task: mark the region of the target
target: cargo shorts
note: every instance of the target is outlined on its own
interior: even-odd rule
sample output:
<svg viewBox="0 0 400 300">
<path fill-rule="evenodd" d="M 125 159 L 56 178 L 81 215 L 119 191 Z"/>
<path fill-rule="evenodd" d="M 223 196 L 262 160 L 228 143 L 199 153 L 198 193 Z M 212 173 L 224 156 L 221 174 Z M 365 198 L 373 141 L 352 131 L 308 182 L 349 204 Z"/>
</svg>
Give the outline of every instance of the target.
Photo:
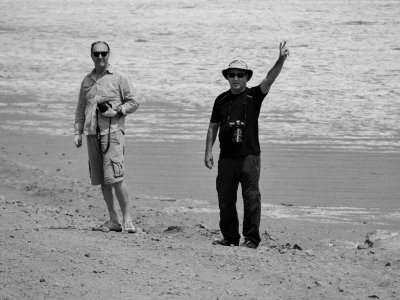
<svg viewBox="0 0 400 300">
<path fill-rule="evenodd" d="M 89 172 L 92 185 L 107 184 L 111 184 L 125 180 L 124 179 L 125 168 L 124 163 L 124 156 L 125 140 L 123 131 L 120 130 L 110 134 L 110 145 L 108 150 L 105 154 L 101 153 L 106 150 L 108 142 L 108 135 L 101 135 L 101 147 L 98 139 L 96 135 L 87 135 L 87 143 L 89 162 Z"/>
</svg>

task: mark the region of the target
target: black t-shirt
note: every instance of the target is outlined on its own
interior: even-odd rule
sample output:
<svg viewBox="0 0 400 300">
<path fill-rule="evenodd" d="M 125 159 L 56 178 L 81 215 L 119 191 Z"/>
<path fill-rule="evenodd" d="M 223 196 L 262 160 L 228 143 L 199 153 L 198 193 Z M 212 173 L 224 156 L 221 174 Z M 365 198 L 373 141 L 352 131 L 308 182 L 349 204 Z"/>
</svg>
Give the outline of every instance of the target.
<svg viewBox="0 0 400 300">
<path fill-rule="evenodd" d="M 260 86 L 256 86 L 251 88 L 247 88 L 241 93 L 237 95 L 233 95 L 230 90 L 227 91 L 219 95 L 215 100 L 210 122 L 220 124 L 219 132 L 220 152 L 220 157 L 242 157 L 248 155 L 256 155 L 261 152 L 260 148 L 258 132 L 258 119 L 262 103 L 266 95 L 262 94 Z M 243 133 L 242 143 L 237 143 L 232 141 L 233 137 L 233 127 L 229 123 L 237 121 L 238 120 L 245 123 Z"/>
</svg>

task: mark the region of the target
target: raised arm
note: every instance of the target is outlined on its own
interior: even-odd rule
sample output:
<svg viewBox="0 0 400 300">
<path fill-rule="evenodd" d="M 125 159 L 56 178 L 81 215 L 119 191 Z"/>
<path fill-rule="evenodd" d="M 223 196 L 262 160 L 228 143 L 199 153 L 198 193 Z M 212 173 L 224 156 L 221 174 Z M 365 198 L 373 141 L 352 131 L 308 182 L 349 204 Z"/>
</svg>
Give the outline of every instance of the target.
<svg viewBox="0 0 400 300">
<path fill-rule="evenodd" d="M 207 168 L 212 169 L 212 168 L 214 164 L 212 152 L 212 149 L 216 139 L 219 128 L 219 123 L 210 123 L 208 128 L 206 142 L 205 157 L 204 161 Z"/>
<path fill-rule="evenodd" d="M 263 94 L 267 94 L 269 91 L 271 86 L 280 73 L 283 66 L 284 62 L 289 55 L 289 51 L 286 47 L 286 41 L 282 42 L 284 43 L 281 42 L 279 48 L 279 57 L 277 61 L 260 84 L 260 87 Z"/>
</svg>

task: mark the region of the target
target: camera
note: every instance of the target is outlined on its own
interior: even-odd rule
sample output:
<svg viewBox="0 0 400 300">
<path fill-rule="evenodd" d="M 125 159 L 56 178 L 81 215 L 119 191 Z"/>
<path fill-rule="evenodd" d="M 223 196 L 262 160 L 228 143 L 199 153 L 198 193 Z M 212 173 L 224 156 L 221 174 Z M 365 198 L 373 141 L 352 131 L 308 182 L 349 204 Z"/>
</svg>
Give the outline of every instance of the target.
<svg viewBox="0 0 400 300">
<path fill-rule="evenodd" d="M 231 122 L 229 124 L 232 129 L 233 127 L 233 132 L 232 141 L 235 143 L 241 143 L 242 141 L 243 135 L 243 131 L 245 124 L 245 123 L 239 120 L 235 120 L 237 121 Z"/>
<path fill-rule="evenodd" d="M 105 112 L 111 107 L 112 107 L 109 101 L 105 101 L 103 102 L 99 102 L 97 105 L 97 107 L 100 113 L 104 113 Z"/>
</svg>

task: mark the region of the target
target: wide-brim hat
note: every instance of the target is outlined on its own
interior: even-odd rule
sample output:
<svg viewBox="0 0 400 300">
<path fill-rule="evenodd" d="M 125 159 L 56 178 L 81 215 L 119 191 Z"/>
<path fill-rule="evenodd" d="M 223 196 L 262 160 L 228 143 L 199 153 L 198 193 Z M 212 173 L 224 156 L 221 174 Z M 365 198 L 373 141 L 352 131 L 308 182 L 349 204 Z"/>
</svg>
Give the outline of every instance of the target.
<svg viewBox="0 0 400 300">
<path fill-rule="evenodd" d="M 245 71 L 248 75 L 248 81 L 250 80 L 253 74 L 253 70 L 249 69 L 247 65 L 244 61 L 240 60 L 233 60 L 228 66 L 226 69 L 222 70 L 222 73 L 225 79 L 228 79 L 227 74 L 229 69 L 239 69 Z"/>
</svg>

